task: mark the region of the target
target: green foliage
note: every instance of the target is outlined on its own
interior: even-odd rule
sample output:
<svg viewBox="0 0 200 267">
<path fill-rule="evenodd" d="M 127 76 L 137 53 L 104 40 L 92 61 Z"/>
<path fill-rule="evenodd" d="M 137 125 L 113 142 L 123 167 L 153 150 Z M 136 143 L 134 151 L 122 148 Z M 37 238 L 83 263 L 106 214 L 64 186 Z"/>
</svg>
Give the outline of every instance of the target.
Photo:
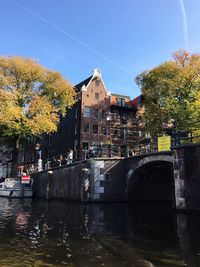
<svg viewBox="0 0 200 267">
<path fill-rule="evenodd" d="M 184 50 L 180 50 L 174 54 L 173 60 L 164 63 L 148 71 L 142 73 L 135 78 L 136 82 L 140 87 L 145 100 L 144 119 L 147 131 L 149 131 L 152 136 L 162 132 L 164 126 L 171 127 L 174 122 L 176 122 L 178 128 L 189 129 L 194 122 L 200 121 L 200 54 L 190 54 Z"/>
<path fill-rule="evenodd" d="M 49 133 L 57 130 L 57 125 L 59 121 L 59 113 L 65 114 L 67 108 L 71 108 L 74 102 L 75 91 L 71 84 L 67 81 L 58 73 L 45 68 L 32 59 L 20 57 L 0 57 L 0 130 L 1 128 L 0 137 L 2 138 L 19 140 L 32 135 L 37 136 L 45 132 Z"/>
</svg>

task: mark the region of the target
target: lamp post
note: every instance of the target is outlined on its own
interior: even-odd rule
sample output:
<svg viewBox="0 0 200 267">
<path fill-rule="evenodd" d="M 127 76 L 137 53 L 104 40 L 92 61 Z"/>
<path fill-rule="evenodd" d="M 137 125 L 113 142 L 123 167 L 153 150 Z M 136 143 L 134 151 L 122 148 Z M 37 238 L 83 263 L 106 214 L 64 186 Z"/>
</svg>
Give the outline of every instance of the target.
<svg viewBox="0 0 200 267">
<path fill-rule="evenodd" d="M 43 170 L 42 163 L 41 152 L 42 152 L 40 148 L 41 145 L 38 143 L 36 143 L 35 148 L 38 161 L 37 164 L 37 168 L 39 172 Z"/>
</svg>

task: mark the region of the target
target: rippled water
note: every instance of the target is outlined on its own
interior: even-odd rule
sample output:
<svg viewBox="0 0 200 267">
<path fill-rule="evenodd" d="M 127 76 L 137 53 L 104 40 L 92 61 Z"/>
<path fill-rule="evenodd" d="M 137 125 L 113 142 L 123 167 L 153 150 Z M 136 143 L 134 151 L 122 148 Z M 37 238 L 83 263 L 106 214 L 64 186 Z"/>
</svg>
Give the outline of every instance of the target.
<svg viewBox="0 0 200 267">
<path fill-rule="evenodd" d="M 200 235 L 199 231 L 200 223 L 200 215 L 192 215 L 176 214 L 165 205 L 135 204 L 95 204 L 85 205 L 77 203 L 70 203 L 63 201 L 27 200 L 0 198 L 0 267 L 9 266 L 15 267 L 18 266 L 74 266 L 95 267 L 99 266 L 120 267 L 125 267 L 129 266 L 138 267 L 178 267 L 183 266 L 200 267 Z"/>
</svg>

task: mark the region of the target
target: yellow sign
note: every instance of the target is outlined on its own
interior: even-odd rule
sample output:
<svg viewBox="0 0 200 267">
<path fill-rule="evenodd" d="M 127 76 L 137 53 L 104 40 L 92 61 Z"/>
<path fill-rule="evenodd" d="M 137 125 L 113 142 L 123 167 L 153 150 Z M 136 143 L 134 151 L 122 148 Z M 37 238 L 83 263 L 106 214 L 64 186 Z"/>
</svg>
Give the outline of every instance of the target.
<svg viewBox="0 0 200 267">
<path fill-rule="evenodd" d="M 161 136 L 163 137 L 158 137 L 158 151 L 169 151 L 171 146 L 171 137 L 169 136 Z"/>
</svg>

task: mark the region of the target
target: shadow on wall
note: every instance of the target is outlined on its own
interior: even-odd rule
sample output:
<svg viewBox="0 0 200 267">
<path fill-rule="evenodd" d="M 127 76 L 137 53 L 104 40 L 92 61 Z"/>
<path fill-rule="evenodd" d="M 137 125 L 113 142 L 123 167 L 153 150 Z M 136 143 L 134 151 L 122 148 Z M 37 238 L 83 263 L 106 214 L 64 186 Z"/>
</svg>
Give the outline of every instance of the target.
<svg viewBox="0 0 200 267">
<path fill-rule="evenodd" d="M 128 180 L 127 185 L 127 200 L 150 201 L 166 201 L 170 203 L 175 208 L 175 198 L 174 183 L 173 164 L 169 162 L 159 161 L 147 163 L 135 170 L 135 171 Z"/>
</svg>

